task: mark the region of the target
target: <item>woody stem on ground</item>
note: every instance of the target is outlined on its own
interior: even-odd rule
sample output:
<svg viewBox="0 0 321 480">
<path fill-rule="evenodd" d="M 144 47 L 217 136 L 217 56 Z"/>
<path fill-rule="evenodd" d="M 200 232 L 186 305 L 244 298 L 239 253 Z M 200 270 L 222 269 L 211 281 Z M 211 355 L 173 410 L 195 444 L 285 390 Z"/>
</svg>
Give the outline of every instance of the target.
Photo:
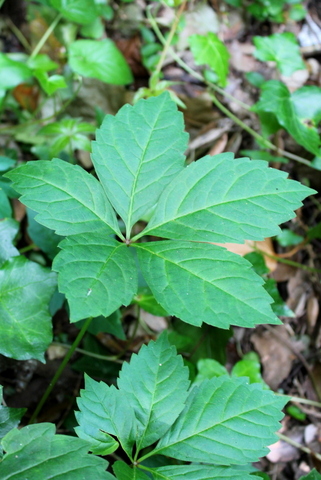
<svg viewBox="0 0 321 480">
<path fill-rule="evenodd" d="M 155 19 L 151 14 L 150 10 L 147 8 L 147 17 L 157 37 L 162 44 L 166 46 L 166 50 L 179 65 L 188 73 L 195 78 L 204 83 L 211 89 L 231 100 L 239 105 L 250 112 L 251 107 L 238 99 L 213 83 L 208 81 L 200 74 L 187 65 L 167 42 L 160 30 Z M 230 118 L 242 128 L 245 130 L 259 142 L 265 146 L 265 148 L 275 151 L 279 154 L 303 164 L 310 166 L 310 162 L 304 158 L 281 149 L 266 139 L 247 125 L 240 119 L 236 116 L 220 102 L 214 94 L 211 94 L 212 101 L 224 114 Z"/>
<path fill-rule="evenodd" d="M 62 17 L 62 15 L 58 14 L 39 41 L 30 56 L 30 60 L 37 56 L 52 33 L 54 29 L 55 29 Z"/>
<path fill-rule="evenodd" d="M 80 343 L 90 324 L 93 318 L 94 317 L 89 317 L 83 325 L 76 338 L 63 360 L 53 378 L 46 390 L 44 394 L 38 404 L 33 414 L 30 419 L 29 424 L 34 423 L 38 416 L 42 408 L 50 394 L 60 377 L 67 364 Z"/>
<path fill-rule="evenodd" d="M 164 47 L 162 51 L 161 55 L 156 67 L 155 71 L 156 75 L 160 73 L 164 63 L 167 54 L 171 44 L 173 38 L 175 34 L 182 14 L 185 8 L 187 1 L 188 0 L 184 0 L 180 6 L 178 10 L 172 25 L 168 36 L 163 45 Z"/>
</svg>

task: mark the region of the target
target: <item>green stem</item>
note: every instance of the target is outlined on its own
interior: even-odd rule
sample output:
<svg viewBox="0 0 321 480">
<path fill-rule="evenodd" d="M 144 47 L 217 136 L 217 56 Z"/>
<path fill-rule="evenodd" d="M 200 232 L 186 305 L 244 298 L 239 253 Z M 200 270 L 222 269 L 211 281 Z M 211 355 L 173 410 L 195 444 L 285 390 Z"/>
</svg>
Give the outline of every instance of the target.
<svg viewBox="0 0 321 480">
<path fill-rule="evenodd" d="M 37 406 L 28 424 L 34 423 L 41 410 L 47 399 L 57 382 L 70 359 L 81 341 L 89 326 L 91 322 L 93 317 L 89 317 L 85 322 L 72 345 L 67 354 L 60 365 L 53 378 Z"/>
<path fill-rule="evenodd" d="M 163 45 L 164 47 L 162 51 L 161 55 L 156 67 L 155 71 L 156 75 L 160 73 L 164 63 L 167 54 L 170 48 L 171 43 L 173 38 L 175 34 L 182 14 L 185 8 L 187 0 L 184 0 L 180 6 L 179 10 L 178 10 L 174 20 L 168 36 L 167 39 Z"/>
<path fill-rule="evenodd" d="M 6 22 L 9 27 L 17 38 L 26 51 L 29 52 L 32 50 L 31 46 L 26 38 L 21 31 L 12 21 L 9 17 L 6 20 Z M 1 8 L 1 3 L 0 6 Z"/>
<path fill-rule="evenodd" d="M 37 247 L 35 243 L 30 243 L 32 244 L 28 245 L 27 246 L 20 249 L 19 248 L 19 253 L 22 254 L 32 250 L 36 248 Z"/>
<path fill-rule="evenodd" d="M 62 14 L 60 12 L 48 28 L 34 49 L 30 56 L 30 60 L 37 56 L 40 51 L 54 30 L 61 19 L 62 18 Z"/>
<path fill-rule="evenodd" d="M 257 252 L 272 259 L 278 261 L 276 262 L 282 263 L 307 271 L 317 273 L 321 273 L 321 270 L 301 264 L 297 262 L 280 257 L 276 255 L 271 254 L 258 248 L 254 245 L 251 247 Z"/>
<path fill-rule="evenodd" d="M 259 134 L 237 117 L 220 102 L 214 94 L 210 94 L 210 96 L 214 104 L 227 116 L 243 129 L 249 133 L 251 135 L 257 140 L 263 144 L 265 148 L 271 148 L 274 146 L 272 143 L 265 139 Z"/>
<path fill-rule="evenodd" d="M 117 363 L 123 364 L 123 361 L 119 360 L 118 356 L 107 356 L 94 353 L 80 348 L 76 348 L 74 351 L 85 355 L 94 358 L 101 360 L 114 362 Z M 72 348 L 72 345 L 66 344 L 59 342 L 52 342 L 51 345 L 54 346 L 59 346 L 68 349 L 68 350 Z"/>
<path fill-rule="evenodd" d="M 317 453 L 313 451 L 309 448 L 304 446 L 292 439 L 280 433 L 277 433 L 278 437 L 283 441 L 306 453 L 312 456 L 320 461 L 321 459 L 321 454 Z"/>
<path fill-rule="evenodd" d="M 213 101 L 222 112 L 250 134 L 269 149 L 277 152 L 278 154 L 301 163 L 310 166 L 310 162 L 307 160 L 299 156 L 278 148 L 272 143 L 267 140 L 248 126 L 241 120 L 230 112 L 226 107 L 213 96 L 215 98 L 215 102 Z M 251 107 L 246 104 L 213 83 L 208 81 L 200 74 L 187 65 L 171 47 L 169 46 L 167 50 L 175 61 L 179 65 L 189 74 L 200 81 L 208 85 L 209 88 L 214 90 L 229 99 L 236 103 L 246 110 L 250 111 Z M 166 46 L 166 41 L 159 28 L 156 21 L 151 14 L 149 10 L 147 10 L 147 17 L 156 35 L 162 44 Z"/>
<path fill-rule="evenodd" d="M 289 398 L 289 401 L 296 403 L 306 404 L 320 408 L 321 408 L 321 403 L 311 400 L 299 397 L 296 397 L 280 394 L 276 392 L 275 391 L 275 395 Z"/>
</svg>

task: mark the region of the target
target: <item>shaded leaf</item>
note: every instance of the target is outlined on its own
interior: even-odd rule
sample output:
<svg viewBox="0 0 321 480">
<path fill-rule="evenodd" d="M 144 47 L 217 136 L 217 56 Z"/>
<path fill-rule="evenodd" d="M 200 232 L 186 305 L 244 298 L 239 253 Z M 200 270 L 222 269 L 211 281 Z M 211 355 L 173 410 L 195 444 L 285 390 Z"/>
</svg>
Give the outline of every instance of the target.
<svg viewBox="0 0 321 480">
<path fill-rule="evenodd" d="M 321 480 L 321 474 L 319 473 L 314 469 L 309 473 L 309 474 L 300 478 L 300 480 Z"/>
<path fill-rule="evenodd" d="M 0 305 L 0 316 L 2 320 L 0 328 L 1 342 L 0 353 L 6 356 L 17 360 L 36 359 L 44 362 L 44 353 L 52 339 L 52 331 L 51 318 L 48 311 L 48 303 L 56 287 L 56 275 L 47 269 L 20 256 L 9 259 L 0 270 L 0 288 L 1 292 Z"/>
<path fill-rule="evenodd" d="M 89 478 L 95 478 L 95 480 L 111 480 L 115 478 L 105 470 L 108 465 L 106 461 L 101 458 L 87 454 L 89 443 L 75 437 L 60 435 L 55 435 L 55 425 L 47 423 L 26 426 L 20 430 L 14 429 L 7 434 L 2 441 L 2 446 L 6 453 L 0 465 L 0 474 L 1 480 L 12 480 L 32 478 L 32 480 L 59 480 L 63 478 L 70 480 L 86 480 Z"/>
<path fill-rule="evenodd" d="M 209 65 L 215 72 L 218 76 L 220 85 L 224 87 L 226 84 L 226 80 L 228 72 L 228 67 L 229 53 L 223 42 L 214 33 L 210 32 L 205 36 L 196 34 L 189 37 L 189 41 L 194 60 L 197 65 Z"/>
<path fill-rule="evenodd" d="M 22 194 L 21 201 L 30 208 L 38 212 L 36 220 L 47 227 L 53 229 L 60 235 L 70 235 L 87 232 L 100 232 L 108 234 L 119 231 L 115 215 L 101 186 L 95 178 L 79 166 L 73 165 L 58 159 L 50 161 L 28 162 L 5 175 L 13 181 L 13 187 Z"/>
<path fill-rule="evenodd" d="M 13 60 L 3 53 L 0 53 L 0 89 L 9 89 L 13 88 L 22 83 L 26 81 L 32 76 L 32 72 L 30 68 L 22 62 Z"/>
<path fill-rule="evenodd" d="M 160 467 L 155 469 L 155 474 L 153 471 L 153 476 L 155 480 L 228 480 L 253 480 L 253 478 L 246 470 L 235 467 L 199 465 L 192 465 L 179 465 Z"/>
<path fill-rule="evenodd" d="M 138 354 L 131 357 L 130 363 L 124 363 L 117 383 L 121 392 L 134 410 L 138 421 L 137 442 L 137 451 L 159 440 L 170 427 L 183 409 L 187 395 L 187 391 L 190 384 L 188 377 L 188 369 L 184 366 L 182 357 L 177 355 L 175 347 L 171 346 L 165 333 L 155 342 L 149 342 L 148 346 L 143 345 Z"/>
<path fill-rule="evenodd" d="M 12 215 L 12 209 L 8 198 L 4 190 L 3 190 L 0 185 L 0 221 L 5 218 L 10 218 Z"/>
<path fill-rule="evenodd" d="M 0 221 L 0 266 L 7 260 L 11 257 L 19 256 L 19 252 L 16 248 L 13 243 L 16 236 L 19 230 L 19 223 L 15 220 L 11 218 L 7 218 Z"/>
<path fill-rule="evenodd" d="M 159 96 L 138 102 L 135 106 L 126 105 L 114 116 L 107 115 L 101 127 L 97 132 L 96 140 L 93 144 L 93 153 L 92 158 L 97 173 L 113 206 L 125 222 L 128 232 L 130 232 L 132 225 L 153 207 L 162 191 L 183 168 L 185 158 L 183 153 L 187 146 L 187 135 L 184 131 L 183 117 L 167 93 Z"/>
<path fill-rule="evenodd" d="M 194 382 L 199 383 L 206 379 L 210 379 L 214 377 L 218 377 L 224 375 L 228 375 L 228 371 L 222 364 L 215 360 L 210 358 L 204 358 L 197 361 L 197 368 L 198 372 Z"/>
<path fill-rule="evenodd" d="M 69 45 L 69 64 L 72 70 L 85 77 L 95 78 L 109 84 L 120 85 L 125 85 L 131 83 L 133 79 L 131 71 L 125 59 L 114 43 L 109 39 L 101 40 L 76 40 Z"/>
<path fill-rule="evenodd" d="M 254 56 L 261 61 L 275 61 L 282 75 L 287 76 L 291 76 L 295 71 L 306 68 L 301 56 L 297 40 L 294 34 L 289 32 L 288 32 L 274 34 L 266 37 L 261 36 L 257 36 L 252 39 L 256 48 L 254 52 Z"/>
<path fill-rule="evenodd" d="M 50 2 L 54 8 L 56 8 L 66 19 L 83 25 L 88 24 L 96 18 L 97 14 L 95 0 L 50 0 Z"/>
<path fill-rule="evenodd" d="M 203 243 L 168 241 L 135 244 L 142 272 L 156 299 L 170 314 L 178 317 L 188 323 L 199 326 L 204 322 L 222 328 L 228 329 L 231 324 L 252 327 L 257 324 L 264 323 L 279 324 L 279 320 L 273 314 L 270 306 L 271 298 L 261 288 L 263 280 L 254 273 L 249 262 L 221 247 Z"/>
<path fill-rule="evenodd" d="M 70 306 L 70 320 L 74 322 L 90 316 L 95 317 L 100 315 L 107 316 L 111 314 L 120 306 L 129 304 L 137 290 L 137 267 L 131 250 L 126 245 L 115 240 L 98 234 L 91 233 L 70 236 L 60 243 L 61 251 L 55 259 L 53 265 L 53 270 L 59 272 L 58 284 L 60 292 L 65 294 Z"/>
<path fill-rule="evenodd" d="M 31 239 L 43 252 L 47 254 L 50 259 L 52 259 L 56 256 L 59 251 L 58 246 L 59 242 L 64 238 L 56 234 L 51 230 L 39 223 L 35 220 L 36 212 L 30 209 L 27 209 L 28 223 L 27 232 Z"/>
<path fill-rule="evenodd" d="M 168 316 L 168 314 L 159 304 L 155 299 L 149 287 L 142 287 L 138 289 L 137 295 L 134 296 L 132 303 L 137 304 L 139 307 L 155 316 Z"/>
<path fill-rule="evenodd" d="M 276 439 L 275 431 L 280 427 L 278 421 L 284 416 L 280 411 L 287 401 L 283 398 L 277 397 L 270 391 L 263 391 L 261 385 L 257 384 L 248 385 L 244 379 L 236 378 L 232 380 L 223 376 L 210 380 L 206 380 L 199 386 L 194 387 L 191 391 L 185 408 L 171 428 L 160 441 L 155 449 L 155 453 L 174 457 L 180 460 L 222 464 L 223 465 L 240 465 L 257 460 L 268 452 L 266 445 L 272 444 Z"/>
<path fill-rule="evenodd" d="M 11 408 L 2 405 L 3 397 L 3 388 L 0 384 L 0 440 L 11 430 L 19 425 L 21 419 L 27 409 L 23 408 Z M 1 466 L 0 469 L 1 471 Z"/>
<path fill-rule="evenodd" d="M 118 480 L 150 480 L 150 477 L 146 475 L 143 471 L 137 468 L 133 468 L 121 461 L 116 461 L 113 466 L 113 470 Z"/>
<path fill-rule="evenodd" d="M 262 378 L 261 373 L 261 365 L 259 360 L 259 356 L 254 352 L 249 352 L 244 355 L 242 359 L 235 364 L 232 369 L 231 374 L 232 376 L 241 377 L 247 377 L 251 383 L 261 383 L 263 386 L 263 388 L 269 388 Z"/>
<path fill-rule="evenodd" d="M 105 448 L 106 438 L 106 433 L 117 436 L 120 443 L 129 457 L 131 457 L 131 452 L 136 436 L 137 423 L 134 415 L 134 411 L 124 395 L 113 386 L 109 386 L 102 382 L 97 382 L 85 375 L 85 389 L 80 391 L 81 397 L 76 400 L 80 411 L 75 413 L 79 427 L 75 428 L 77 435 L 81 437 L 84 435 L 91 438 L 92 448 L 96 450 Z"/>
<path fill-rule="evenodd" d="M 275 115 L 280 125 L 285 128 L 296 141 L 305 148 L 316 155 L 319 155 L 320 138 L 316 126 L 320 120 L 321 110 L 320 106 L 321 88 L 317 87 L 304 87 L 291 94 L 285 85 L 281 82 L 275 80 L 271 80 L 263 83 L 260 99 L 252 108 L 255 112 L 269 112 Z M 309 95 L 309 89 L 311 89 L 312 99 Z"/>
<path fill-rule="evenodd" d="M 207 156 L 191 164 L 178 175 L 168 186 L 160 197 L 153 215 L 147 227 L 141 235 L 147 234 L 176 239 L 224 243 L 228 242 L 243 243 L 245 239 L 250 240 L 260 240 L 277 234 L 280 230 L 278 225 L 294 217 L 293 210 L 299 208 L 302 199 L 315 191 L 287 178 L 287 173 L 269 167 L 265 161 L 251 161 L 246 158 L 233 160 L 233 153 L 224 153 L 213 157 Z"/>
</svg>

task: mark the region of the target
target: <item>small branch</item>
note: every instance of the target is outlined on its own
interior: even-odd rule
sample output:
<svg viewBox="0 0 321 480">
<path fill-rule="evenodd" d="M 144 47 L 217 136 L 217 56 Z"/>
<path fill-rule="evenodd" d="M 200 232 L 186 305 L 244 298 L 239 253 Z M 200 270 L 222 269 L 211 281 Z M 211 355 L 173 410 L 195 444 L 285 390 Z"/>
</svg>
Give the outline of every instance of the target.
<svg viewBox="0 0 321 480">
<path fill-rule="evenodd" d="M 94 358 L 101 360 L 114 362 L 116 363 L 123 364 L 123 361 L 119 360 L 118 356 L 107 356 L 94 353 L 80 348 L 75 348 L 74 351 L 85 355 Z M 54 346 L 59 346 L 68 349 L 68 350 L 72 348 L 72 345 L 62 343 L 58 342 L 52 342 L 51 345 Z"/>
<path fill-rule="evenodd" d="M 280 433 L 277 433 L 278 437 L 283 441 L 306 453 L 321 461 L 321 454 L 317 453 L 313 451 L 309 448 L 304 446 L 292 439 Z"/>
<path fill-rule="evenodd" d="M 50 36 L 62 17 L 62 13 L 59 13 L 55 19 L 48 28 L 34 49 L 30 56 L 30 60 L 37 56 Z"/>
<path fill-rule="evenodd" d="M 187 1 L 188 0 L 184 0 L 180 6 L 178 10 L 167 38 L 165 41 L 164 47 L 162 51 L 161 55 L 156 67 L 155 71 L 156 75 L 160 73 L 164 63 L 165 59 L 170 47 L 173 38 L 175 34 L 182 14 L 185 8 Z"/>
<path fill-rule="evenodd" d="M 29 424 L 34 423 L 46 401 L 53 389 L 70 359 L 81 341 L 89 326 L 91 322 L 93 317 L 89 317 L 85 322 L 78 334 L 75 340 L 69 350 L 56 372 L 53 378 L 42 397 L 30 419 Z"/>
</svg>

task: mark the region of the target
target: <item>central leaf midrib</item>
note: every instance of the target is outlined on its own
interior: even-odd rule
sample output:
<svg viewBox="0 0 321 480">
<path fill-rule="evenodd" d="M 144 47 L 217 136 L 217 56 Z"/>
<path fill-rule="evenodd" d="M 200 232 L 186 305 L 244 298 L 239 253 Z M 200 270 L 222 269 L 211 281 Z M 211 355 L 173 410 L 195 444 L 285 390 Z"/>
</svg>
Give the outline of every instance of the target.
<svg viewBox="0 0 321 480">
<path fill-rule="evenodd" d="M 247 410 L 224 419 L 221 421 L 201 430 L 199 430 L 188 435 L 183 438 L 176 441 L 166 446 L 160 447 L 162 448 L 155 449 L 154 454 L 159 452 L 167 448 L 170 448 L 189 439 L 200 435 L 209 430 L 213 429 L 217 427 L 222 426 L 231 430 L 231 428 L 223 424 L 229 421 L 236 419 L 238 419 L 243 416 L 249 413 L 256 412 L 259 408 L 257 407 L 252 407 L 251 409 Z M 267 404 L 263 405 L 259 405 L 260 408 L 265 407 L 269 405 Z M 182 430 L 181 428 L 179 434 L 181 434 Z M 250 423 L 258 424 L 254 422 Z M 240 435 L 246 435 L 241 433 Z"/>
<path fill-rule="evenodd" d="M 136 187 L 141 170 L 144 164 L 144 161 L 147 149 L 151 138 L 154 133 L 154 130 L 158 121 L 159 121 L 160 113 L 155 119 L 153 124 L 152 125 L 152 126 L 148 123 L 150 130 L 149 136 L 144 148 L 142 151 L 141 159 L 138 166 L 131 190 L 129 206 L 128 215 L 128 238 L 130 235 L 130 231 L 132 227 L 133 205 L 134 203 Z M 128 170 L 130 169 L 127 166 Z"/>
<path fill-rule="evenodd" d="M 274 196 L 277 194 L 272 192 L 265 194 L 259 194 L 255 196 L 240 198 L 233 200 L 221 201 L 221 202 L 203 206 L 197 210 L 193 210 L 183 214 L 180 214 L 175 217 L 169 218 L 170 219 L 165 219 L 157 224 L 150 227 L 147 225 L 146 229 L 144 230 L 144 234 L 154 230 L 163 226 L 169 223 L 177 221 L 185 217 L 202 212 L 205 210 L 207 211 L 211 208 L 234 203 L 248 200 L 249 201 L 260 198 L 261 197 Z M 290 192 L 283 192 L 281 193 L 292 193 Z M 212 211 L 211 213 L 215 215 Z M 262 208 L 264 207 L 259 207 Z"/>
<path fill-rule="evenodd" d="M 173 265 L 185 271 L 190 275 L 192 275 L 198 279 L 199 279 L 215 288 L 216 288 L 227 295 L 237 300 L 244 305 L 252 309 L 254 308 L 240 298 L 237 297 L 226 291 L 220 287 L 215 284 L 211 283 L 210 281 L 199 276 L 194 272 L 193 272 L 182 266 L 176 263 L 172 260 L 166 258 L 157 252 L 157 253 L 153 251 L 152 252 L 145 247 L 141 247 L 140 245 L 137 245 L 137 247 L 146 250 L 151 253 L 163 260 L 165 262 L 171 263 Z M 209 260 L 215 262 L 215 260 L 205 258 L 205 260 Z M 198 259 L 200 260 L 204 260 L 204 258 L 202 259 Z M 230 277 L 228 278 L 233 278 L 234 280 L 234 277 Z"/>
<path fill-rule="evenodd" d="M 70 199 L 78 201 L 84 208 L 93 214 L 113 231 L 116 233 L 114 229 L 105 219 L 98 215 L 98 213 L 87 205 L 80 199 L 76 196 L 63 189 L 62 187 L 53 183 L 49 182 L 49 180 L 44 181 L 42 178 L 33 176 L 31 177 L 36 179 L 42 181 L 44 185 L 48 185 L 55 188 L 60 191 L 68 195 L 69 195 Z M 105 197 L 104 201 L 109 202 L 108 198 L 105 196 L 104 192 L 99 192 L 102 193 Z M 48 201 L 44 202 L 43 202 L 40 199 L 39 203 L 47 203 L 46 204 L 50 203 Z M 37 185 L 32 188 L 38 189 L 40 185 Z M 24 193 L 22 197 L 28 196 L 28 193 Z M 40 215 L 47 212 L 38 212 Z M 86 219 L 83 223 L 87 223 Z M 91 195 L 92 195 L 91 189 L 90 191 Z M 99 183 L 97 179 L 98 185 Z M 69 222 L 67 223 L 71 223 L 73 222 Z M 29 178 L 28 176 L 25 177 Z M 38 202 L 38 200 L 35 201 Z M 33 187 L 28 187 L 31 188 Z M 62 200 L 65 201 L 67 200 Z M 81 222 L 76 222 L 79 223 Z"/>
</svg>

